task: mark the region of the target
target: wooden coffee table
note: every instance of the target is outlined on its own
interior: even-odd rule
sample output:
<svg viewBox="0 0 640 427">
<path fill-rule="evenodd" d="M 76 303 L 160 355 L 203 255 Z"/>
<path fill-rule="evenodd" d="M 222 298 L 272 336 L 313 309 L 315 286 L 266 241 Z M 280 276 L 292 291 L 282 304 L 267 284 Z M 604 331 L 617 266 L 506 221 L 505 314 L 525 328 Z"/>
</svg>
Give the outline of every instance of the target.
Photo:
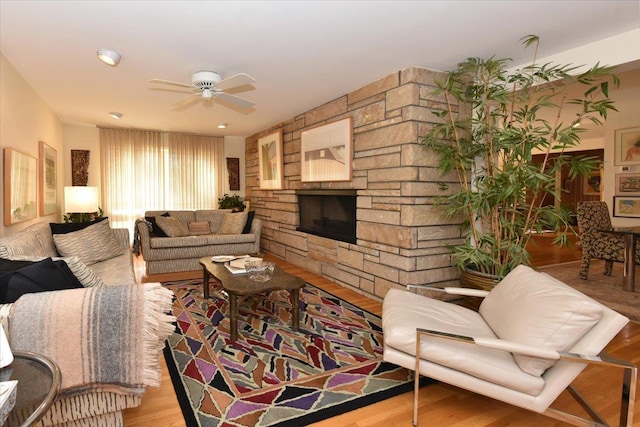
<svg viewBox="0 0 640 427">
<path fill-rule="evenodd" d="M 231 341 L 237 341 L 237 333 L 238 297 L 254 295 L 277 290 L 286 290 L 290 292 L 292 309 L 292 329 L 296 332 L 299 328 L 299 290 L 306 286 L 306 282 L 301 278 L 287 274 L 276 265 L 274 271 L 272 278 L 265 282 L 258 282 L 251 280 L 247 274 L 232 274 L 225 268 L 224 263 L 213 262 L 211 257 L 205 257 L 198 260 L 203 269 L 203 292 L 205 299 L 209 299 L 209 282 L 211 277 L 217 278 L 220 282 L 222 288 L 226 291 L 229 296 L 229 306 L 231 330 Z"/>
</svg>

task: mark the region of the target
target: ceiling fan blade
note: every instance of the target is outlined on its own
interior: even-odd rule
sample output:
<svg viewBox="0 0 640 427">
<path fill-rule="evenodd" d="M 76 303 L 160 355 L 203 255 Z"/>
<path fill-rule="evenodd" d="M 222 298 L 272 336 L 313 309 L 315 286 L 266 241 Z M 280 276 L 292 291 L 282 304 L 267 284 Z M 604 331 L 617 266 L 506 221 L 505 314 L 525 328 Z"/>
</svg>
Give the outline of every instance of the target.
<svg viewBox="0 0 640 427">
<path fill-rule="evenodd" d="M 179 108 L 188 105 L 188 104 L 197 100 L 202 97 L 201 93 L 199 92 L 187 96 L 177 101 L 172 104 L 175 108 Z"/>
<path fill-rule="evenodd" d="M 241 73 L 219 81 L 215 84 L 215 88 L 221 90 L 226 90 L 235 87 L 250 84 L 255 82 L 255 79 L 244 73 Z"/>
<path fill-rule="evenodd" d="M 189 84 L 182 83 L 165 80 L 159 79 L 152 79 L 147 81 L 153 83 L 158 83 L 171 85 L 189 88 L 193 89 L 193 86 Z"/>
<path fill-rule="evenodd" d="M 222 100 L 241 108 L 246 109 L 253 107 L 254 103 L 250 101 L 244 99 L 224 92 L 216 92 L 215 97 Z"/>
</svg>

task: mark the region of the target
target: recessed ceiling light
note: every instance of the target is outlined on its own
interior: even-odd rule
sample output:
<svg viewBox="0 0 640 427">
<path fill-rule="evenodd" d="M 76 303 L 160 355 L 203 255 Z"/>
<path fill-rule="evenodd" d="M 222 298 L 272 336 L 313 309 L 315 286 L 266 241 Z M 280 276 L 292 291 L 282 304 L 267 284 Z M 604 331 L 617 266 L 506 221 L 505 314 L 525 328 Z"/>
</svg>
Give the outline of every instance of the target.
<svg viewBox="0 0 640 427">
<path fill-rule="evenodd" d="M 218 126 L 219 129 L 225 129 L 227 127 L 227 123 L 220 123 Z"/>
<path fill-rule="evenodd" d="M 121 57 L 119 53 L 112 50 L 104 49 L 100 49 L 97 51 L 97 55 L 100 60 L 108 65 L 113 66 L 117 66 L 120 61 Z"/>
<path fill-rule="evenodd" d="M 109 115 L 113 118 L 117 120 L 121 119 L 123 116 L 123 114 L 119 112 L 110 112 Z"/>
</svg>

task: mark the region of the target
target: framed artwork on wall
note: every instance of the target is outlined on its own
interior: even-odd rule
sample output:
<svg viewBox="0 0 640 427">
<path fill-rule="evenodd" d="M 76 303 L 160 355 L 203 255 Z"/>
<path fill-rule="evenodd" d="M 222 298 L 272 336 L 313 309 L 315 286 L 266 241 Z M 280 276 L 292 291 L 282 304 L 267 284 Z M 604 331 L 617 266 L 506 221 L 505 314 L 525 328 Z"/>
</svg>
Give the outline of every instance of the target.
<svg viewBox="0 0 640 427">
<path fill-rule="evenodd" d="M 283 189 L 283 164 L 282 131 L 280 130 L 258 140 L 259 170 L 259 183 L 261 189 Z"/>
<path fill-rule="evenodd" d="M 306 182 L 339 181 L 350 181 L 352 176 L 353 130 L 353 118 L 348 118 L 310 129 L 302 132 L 301 137 L 301 181 Z"/>
<path fill-rule="evenodd" d="M 601 192 L 601 169 L 591 171 L 589 175 L 583 176 L 583 195 L 593 196 L 591 195 L 599 196 Z"/>
<path fill-rule="evenodd" d="M 42 141 L 39 141 L 39 165 L 38 169 L 39 179 L 39 213 L 41 216 L 54 214 L 58 211 L 57 198 L 57 151 Z"/>
<path fill-rule="evenodd" d="M 616 174 L 616 182 L 615 193 L 616 195 L 631 196 L 640 196 L 640 174 Z"/>
<path fill-rule="evenodd" d="M 614 165 L 633 165 L 640 164 L 640 127 L 633 127 L 631 128 L 619 129 L 615 131 L 615 150 Z"/>
<path fill-rule="evenodd" d="M 26 154 L 12 148 L 4 148 L 4 225 L 10 225 L 37 217 L 37 162 L 35 157 Z"/>
<path fill-rule="evenodd" d="M 614 196 L 613 216 L 618 217 L 636 218 L 640 218 L 640 196 Z"/>
<path fill-rule="evenodd" d="M 229 186 L 230 191 L 236 191 L 240 190 L 240 167 L 239 158 L 226 158 Z"/>
</svg>

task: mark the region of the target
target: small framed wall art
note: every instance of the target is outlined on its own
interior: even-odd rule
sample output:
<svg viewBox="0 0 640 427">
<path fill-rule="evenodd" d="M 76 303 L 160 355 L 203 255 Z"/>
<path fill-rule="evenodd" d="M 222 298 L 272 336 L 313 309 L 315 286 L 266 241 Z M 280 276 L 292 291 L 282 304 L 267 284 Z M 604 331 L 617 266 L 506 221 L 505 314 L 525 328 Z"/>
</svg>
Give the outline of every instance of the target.
<svg viewBox="0 0 640 427">
<path fill-rule="evenodd" d="M 57 151 L 41 140 L 39 143 L 39 166 L 38 170 L 39 176 L 39 213 L 41 216 L 54 214 L 58 211 L 57 200 Z"/>
<path fill-rule="evenodd" d="M 259 183 L 261 189 L 283 189 L 283 164 L 282 131 L 280 130 L 258 140 L 259 168 Z"/>
<path fill-rule="evenodd" d="M 640 174 L 615 174 L 616 181 L 615 194 L 623 196 L 640 196 Z"/>
<path fill-rule="evenodd" d="M 301 135 L 301 181 L 306 182 L 341 181 L 350 181 L 352 176 L 353 130 L 353 118 L 344 119 L 304 131 Z"/>
<path fill-rule="evenodd" d="M 26 154 L 12 148 L 4 148 L 4 225 L 9 225 L 37 217 L 37 162 L 35 157 Z"/>
<path fill-rule="evenodd" d="M 618 217 L 636 218 L 640 218 L 640 196 L 614 196 L 613 216 Z"/>
<path fill-rule="evenodd" d="M 640 127 L 633 127 L 631 128 L 619 129 L 615 131 L 615 152 L 614 165 L 635 165 L 640 164 Z"/>
</svg>

